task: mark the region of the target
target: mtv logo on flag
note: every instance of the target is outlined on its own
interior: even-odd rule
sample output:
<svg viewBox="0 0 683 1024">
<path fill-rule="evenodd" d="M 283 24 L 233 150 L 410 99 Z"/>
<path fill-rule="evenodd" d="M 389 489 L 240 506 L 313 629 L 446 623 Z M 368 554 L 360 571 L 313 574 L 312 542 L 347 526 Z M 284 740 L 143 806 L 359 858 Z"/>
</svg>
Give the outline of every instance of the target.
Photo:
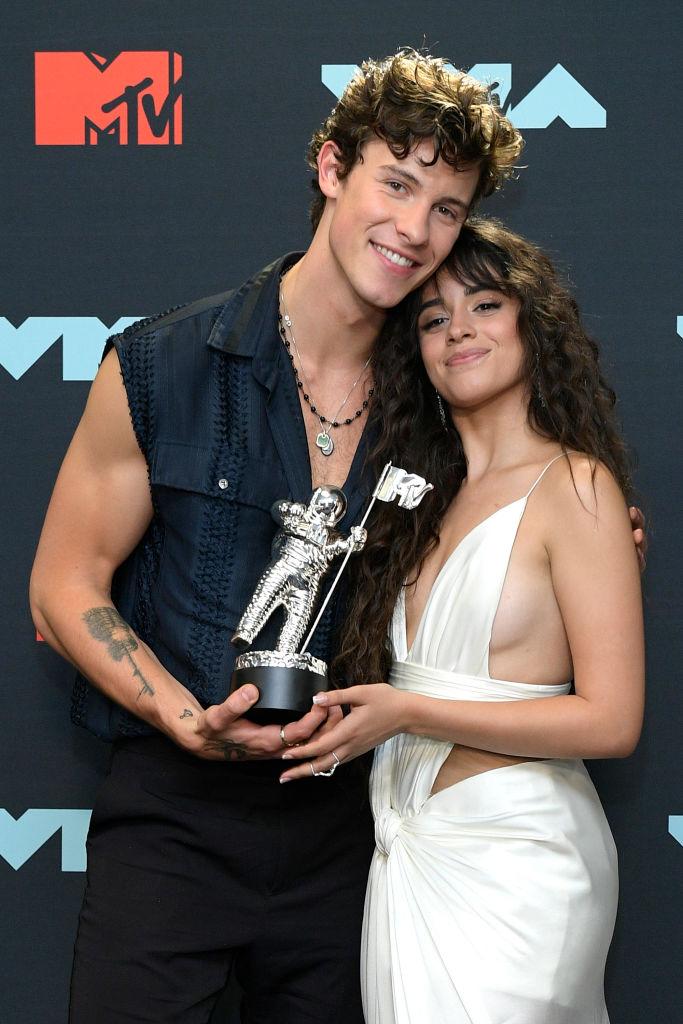
<svg viewBox="0 0 683 1024">
<path fill-rule="evenodd" d="M 108 58 L 88 51 L 35 52 L 35 140 L 37 145 L 178 145 L 182 143 L 182 56 L 171 51 L 125 51 Z"/>
</svg>

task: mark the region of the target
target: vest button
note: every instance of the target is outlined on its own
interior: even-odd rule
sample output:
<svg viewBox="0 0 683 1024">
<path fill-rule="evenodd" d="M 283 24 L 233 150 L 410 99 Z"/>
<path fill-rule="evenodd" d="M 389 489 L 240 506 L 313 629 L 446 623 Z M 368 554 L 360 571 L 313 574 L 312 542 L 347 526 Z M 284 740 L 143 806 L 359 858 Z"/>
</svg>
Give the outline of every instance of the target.
<svg viewBox="0 0 683 1024">
<path fill-rule="evenodd" d="M 218 487 L 222 490 L 226 490 L 229 486 L 229 482 L 226 478 L 222 478 L 218 480 Z"/>
</svg>

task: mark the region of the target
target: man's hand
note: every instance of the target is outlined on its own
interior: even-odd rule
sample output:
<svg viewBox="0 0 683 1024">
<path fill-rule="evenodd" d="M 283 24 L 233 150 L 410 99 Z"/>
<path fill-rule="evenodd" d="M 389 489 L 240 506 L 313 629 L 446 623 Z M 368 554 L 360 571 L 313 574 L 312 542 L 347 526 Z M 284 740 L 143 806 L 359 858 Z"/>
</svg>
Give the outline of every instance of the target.
<svg viewBox="0 0 683 1024">
<path fill-rule="evenodd" d="M 248 684 L 233 692 L 221 705 L 214 705 L 201 712 L 196 719 L 184 719 L 192 733 L 186 738 L 175 736 L 176 741 L 185 746 L 202 759 L 235 761 L 280 758 L 288 747 L 308 740 L 314 735 L 322 735 L 326 728 L 331 728 L 342 716 L 340 708 L 330 708 L 315 705 L 300 720 L 284 725 L 286 744 L 282 742 L 279 725 L 259 725 L 244 718 L 245 713 L 255 704 L 260 694 L 255 685 Z"/>
<path fill-rule="evenodd" d="M 638 560 L 641 573 L 645 571 L 648 540 L 645 531 L 645 519 L 643 513 L 639 508 L 633 506 L 629 508 L 629 513 L 632 525 L 634 542 L 636 546 Z"/>
</svg>

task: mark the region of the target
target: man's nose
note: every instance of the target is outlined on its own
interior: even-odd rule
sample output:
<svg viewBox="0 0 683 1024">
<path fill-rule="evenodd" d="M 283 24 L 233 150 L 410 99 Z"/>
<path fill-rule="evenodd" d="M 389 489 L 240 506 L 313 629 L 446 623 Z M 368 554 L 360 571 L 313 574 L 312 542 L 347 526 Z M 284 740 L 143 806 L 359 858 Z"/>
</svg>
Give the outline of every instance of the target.
<svg viewBox="0 0 683 1024">
<path fill-rule="evenodd" d="M 422 246 L 429 240 L 430 211 L 423 203 L 415 202 L 406 204 L 396 219 L 396 228 L 399 235 L 412 246 Z"/>
</svg>

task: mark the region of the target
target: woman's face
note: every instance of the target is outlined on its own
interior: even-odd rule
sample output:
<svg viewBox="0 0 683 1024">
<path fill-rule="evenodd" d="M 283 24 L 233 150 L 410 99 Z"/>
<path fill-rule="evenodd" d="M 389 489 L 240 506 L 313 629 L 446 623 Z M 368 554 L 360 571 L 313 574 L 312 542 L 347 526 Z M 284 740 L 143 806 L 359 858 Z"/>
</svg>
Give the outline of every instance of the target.
<svg viewBox="0 0 683 1024">
<path fill-rule="evenodd" d="M 521 395 L 525 393 L 523 374 L 524 352 L 517 325 L 520 306 L 518 300 L 492 288 L 476 288 L 465 286 L 445 271 L 436 275 L 423 289 L 421 308 L 418 320 L 418 332 L 422 358 L 430 380 L 444 400 L 455 409 L 471 409 L 499 396 L 516 390 Z"/>
</svg>

